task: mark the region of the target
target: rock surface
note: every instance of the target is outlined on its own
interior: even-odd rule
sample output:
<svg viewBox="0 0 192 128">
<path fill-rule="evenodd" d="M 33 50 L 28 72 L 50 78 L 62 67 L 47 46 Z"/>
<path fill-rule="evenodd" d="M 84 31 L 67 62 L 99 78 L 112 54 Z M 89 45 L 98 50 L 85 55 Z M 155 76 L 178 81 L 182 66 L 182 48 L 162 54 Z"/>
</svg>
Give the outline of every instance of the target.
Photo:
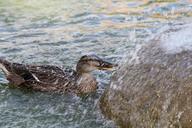
<svg viewBox="0 0 192 128">
<path fill-rule="evenodd" d="M 148 43 L 142 46 L 137 50 L 128 56 L 126 62 L 120 66 L 119 70 L 114 74 L 111 81 L 110 86 L 104 93 L 100 100 L 100 107 L 104 115 L 113 120 L 122 128 L 188 128 L 192 128 L 192 24 L 182 25 L 174 26 L 174 28 L 165 31 L 157 37 Z"/>
</svg>

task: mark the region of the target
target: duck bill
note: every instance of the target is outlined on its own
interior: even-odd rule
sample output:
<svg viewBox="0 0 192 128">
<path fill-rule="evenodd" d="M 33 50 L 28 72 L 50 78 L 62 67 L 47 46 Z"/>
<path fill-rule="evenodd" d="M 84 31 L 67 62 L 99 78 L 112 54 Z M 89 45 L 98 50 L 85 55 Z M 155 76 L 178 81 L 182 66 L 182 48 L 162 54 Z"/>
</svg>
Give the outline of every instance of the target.
<svg viewBox="0 0 192 128">
<path fill-rule="evenodd" d="M 119 65 L 115 64 L 113 64 L 109 62 L 103 61 L 104 60 L 100 61 L 100 64 L 98 68 L 100 70 L 112 70 Z"/>
</svg>

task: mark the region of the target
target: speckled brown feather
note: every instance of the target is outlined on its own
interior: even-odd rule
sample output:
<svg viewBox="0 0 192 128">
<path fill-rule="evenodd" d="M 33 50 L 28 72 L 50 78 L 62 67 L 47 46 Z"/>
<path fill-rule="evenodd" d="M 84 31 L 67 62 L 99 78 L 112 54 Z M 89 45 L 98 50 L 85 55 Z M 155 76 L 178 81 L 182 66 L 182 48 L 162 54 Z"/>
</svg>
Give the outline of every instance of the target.
<svg viewBox="0 0 192 128">
<path fill-rule="evenodd" d="M 56 66 L 48 65 L 27 65 L 15 63 L 11 63 L 5 60 L 0 60 L 0 64 L 1 62 L 6 68 L 9 72 L 6 76 L 10 83 L 18 87 L 25 87 L 40 91 L 57 92 L 62 93 L 68 91 L 68 92 L 75 91 L 75 87 L 76 83 L 77 75 L 75 71 L 70 69 L 66 69 L 64 70 Z"/>
</svg>

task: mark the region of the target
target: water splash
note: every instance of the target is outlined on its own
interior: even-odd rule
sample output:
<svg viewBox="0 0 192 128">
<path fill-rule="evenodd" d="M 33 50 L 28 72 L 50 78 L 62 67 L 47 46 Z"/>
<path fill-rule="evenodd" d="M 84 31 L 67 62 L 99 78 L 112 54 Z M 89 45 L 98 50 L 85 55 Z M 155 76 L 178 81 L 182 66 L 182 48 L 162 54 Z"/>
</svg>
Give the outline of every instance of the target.
<svg viewBox="0 0 192 128">
<path fill-rule="evenodd" d="M 169 33 L 169 31 L 167 35 L 163 35 L 160 40 L 162 41 L 160 42 L 164 42 L 161 45 L 161 47 L 166 51 L 164 52 L 175 54 L 173 53 L 177 53 L 188 50 L 192 50 L 192 30 L 191 32 L 192 28 L 192 24 L 188 24 L 184 26 L 183 25 L 183 29 L 181 31 L 177 32 L 177 29 L 180 29 L 180 27 L 174 28 L 176 31 L 175 33 L 174 31 Z"/>
</svg>

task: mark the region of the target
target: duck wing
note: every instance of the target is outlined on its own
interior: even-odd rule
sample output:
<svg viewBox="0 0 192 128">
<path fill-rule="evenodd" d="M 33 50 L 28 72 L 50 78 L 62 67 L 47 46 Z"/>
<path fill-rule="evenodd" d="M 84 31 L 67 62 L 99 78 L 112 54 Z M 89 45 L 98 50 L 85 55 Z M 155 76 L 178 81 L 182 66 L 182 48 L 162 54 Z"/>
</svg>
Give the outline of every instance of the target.
<svg viewBox="0 0 192 128">
<path fill-rule="evenodd" d="M 25 80 L 29 79 L 33 80 L 31 79 L 34 79 L 31 73 L 29 72 L 24 64 L 12 63 L 4 59 L 1 59 L 0 57 L 0 69 L 2 69 L 2 70 L 5 74 L 6 77 L 10 84 L 16 85 L 17 86 L 25 82 Z"/>
<path fill-rule="evenodd" d="M 77 75 L 75 71 L 70 69 L 66 69 L 64 70 L 61 68 L 56 66 L 48 65 L 27 65 L 26 67 L 31 74 L 35 80 L 32 79 L 26 80 L 25 85 L 31 87 L 35 90 L 43 91 L 60 92 L 62 93 L 66 91 L 72 91 L 75 86 L 77 77 L 76 77 Z"/>
<path fill-rule="evenodd" d="M 26 67 L 27 69 L 31 74 L 35 80 L 39 82 L 39 81 L 44 82 L 51 84 L 62 84 L 68 82 L 73 80 L 71 79 L 73 79 L 75 75 L 75 71 L 73 70 L 67 69 L 63 70 L 62 68 L 56 66 L 50 65 L 27 65 Z"/>
<path fill-rule="evenodd" d="M 63 69 L 56 66 L 48 65 L 28 65 L 16 63 L 12 63 L 5 60 L 0 59 L 0 68 L 2 68 L 6 75 L 6 76 L 10 83 L 11 84 L 18 86 L 26 86 L 32 88 L 39 88 L 40 91 L 42 89 L 40 88 L 45 88 L 44 91 L 47 87 L 47 90 L 51 90 L 51 88 L 66 88 L 71 84 L 73 84 L 74 86 L 76 79 L 76 72 L 73 70 L 67 69 L 63 70 Z"/>
</svg>

